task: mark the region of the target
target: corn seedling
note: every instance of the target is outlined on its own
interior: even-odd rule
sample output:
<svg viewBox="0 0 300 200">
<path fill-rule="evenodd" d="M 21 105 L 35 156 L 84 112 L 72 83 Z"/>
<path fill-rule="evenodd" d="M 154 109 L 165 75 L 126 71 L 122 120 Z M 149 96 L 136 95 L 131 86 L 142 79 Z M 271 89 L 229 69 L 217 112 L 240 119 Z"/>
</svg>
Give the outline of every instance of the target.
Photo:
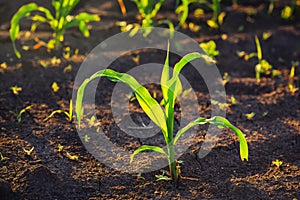
<svg viewBox="0 0 300 200">
<path fill-rule="evenodd" d="M 164 2 L 164 0 L 160 0 L 157 2 L 153 0 L 133 0 L 133 1 L 136 5 L 140 15 L 142 19 L 142 27 L 153 27 L 154 23 L 153 20 Z"/>
<path fill-rule="evenodd" d="M 0 151 L 0 161 L 4 161 L 10 159 L 8 157 L 4 157 Z"/>
<path fill-rule="evenodd" d="M 231 78 L 231 77 L 226 71 L 223 76 L 222 85 L 224 85 L 224 86 L 228 83 L 230 82 Z"/>
<path fill-rule="evenodd" d="M 275 1 L 276 0 L 270 0 L 269 6 L 268 9 L 268 14 L 272 14 L 274 9 Z"/>
<path fill-rule="evenodd" d="M 52 90 L 54 93 L 58 92 L 59 88 L 58 84 L 56 83 L 58 82 L 53 82 L 51 86 Z"/>
<path fill-rule="evenodd" d="M 296 8 L 296 6 L 300 6 L 300 0 L 292 0 L 290 4 L 291 5 L 287 5 L 282 9 L 281 14 L 281 18 L 286 20 L 291 19 L 294 12 Z"/>
<path fill-rule="evenodd" d="M 34 145 L 32 148 L 28 150 L 22 147 L 23 151 L 25 152 L 27 156 L 30 156 L 34 149 Z"/>
<path fill-rule="evenodd" d="M 176 165 L 175 154 L 175 148 L 178 141 L 184 133 L 194 126 L 210 123 L 220 128 L 225 128 L 226 127 L 232 130 L 238 137 L 240 141 L 240 156 L 242 160 L 248 160 L 248 148 L 246 140 L 243 133 L 226 119 L 217 115 L 208 119 L 201 117 L 191 122 L 186 126 L 181 129 L 174 135 L 174 114 L 175 100 L 182 92 L 182 86 L 179 77 L 181 70 L 190 62 L 196 59 L 203 59 L 209 62 L 214 62 L 209 56 L 195 52 L 187 54 L 176 64 L 175 64 L 172 77 L 170 77 L 169 56 L 169 47 L 167 53 L 161 77 L 161 88 L 163 96 L 163 109 L 158 102 L 154 99 L 146 88 L 137 82 L 135 78 L 128 74 L 117 72 L 111 69 L 107 69 L 99 71 L 83 81 L 77 92 L 76 105 L 76 112 L 78 123 L 78 127 L 80 130 L 82 115 L 82 105 L 85 89 L 88 83 L 97 78 L 102 77 L 106 77 L 113 81 L 119 81 L 124 83 L 132 89 L 141 107 L 148 117 L 161 129 L 166 145 L 166 152 L 163 148 L 156 146 L 143 145 L 134 151 L 130 158 L 130 163 L 134 161 L 134 156 L 144 151 L 153 151 L 162 154 L 168 161 L 171 179 L 175 180 L 179 177 L 178 169 Z"/>
<path fill-rule="evenodd" d="M 294 93 L 300 89 L 296 87 L 294 83 L 295 69 L 298 65 L 299 67 L 299 62 L 293 62 L 289 76 L 289 82 L 288 86 L 291 93 L 292 95 L 296 94 Z"/>
<path fill-rule="evenodd" d="M 14 86 L 10 87 L 10 88 L 14 95 L 19 95 L 19 92 L 23 91 L 22 90 L 22 88 L 17 86 Z"/>
<path fill-rule="evenodd" d="M 60 144 L 58 144 L 57 148 L 57 152 L 62 152 L 62 151 L 64 147 L 65 146 L 63 146 Z"/>
<path fill-rule="evenodd" d="M 252 120 L 255 115 L 255 112 L 251 112 L 251 113 L 244 114 L 244 115 L 248 120 Z"/>
<path fill-rule="evenodd" d="M 275 165 L 278 169 L 283 163 L 283 162 L 277 159 L 273 161 L 272 160 L 272 165 Z"/>
<path fill-rule="evenodd" d="M 32 106 L 28 106 L 22 109 L 21 110 L 18 114 L 16 118 L 17 118 L 18 123 L 20 123 L 22 119 L 22 114 L 29 110 L 29 108 L 30 110 Z"/>
<path fill-rule="evenodd" d="M 259 40 L 257 36 L 255 36 L 255 40 L 257 51 L 258 64 L 255 66 L 256 78 L 259 83 L 260 81 L 260 77 L 261 73 L 263 73 L 267 75 L 271 75 L 270 74 L 274 76 L 276 72 L 276 70 L 273 70 L 273 66 L 267 61 L 264 59 L 263 58 L 261 45 Z"/>
<path fill-rule="evenodd" d="M 121 27 L 121 31 L 123 32 L 130 31 L 130 32 L 129 36 L 132 37 L 139 31 L 141 27 L 153 27 L 156 25 L 167 24 L 170 30 L 174 30 L 174 26 L 172 22 L 168 20 L 161 20 L 156 23 L 154 22 L 154 18 L 155 18 L 162 5 L 164 2 L 164 0 L 155 1 L 153 0 L 131 0 L 135 3 L 139 13 L 139 15 L 141 19 L 141 24 L 135 23 L 131 24 L 127 24 L 127 22 L 123 21 L 117 23 L 116 25 Z M 146 37 L 151 31 L 151 29 L 146 29 L 146 31 L 142 34 Z"/>
<path fill-rule="evenodd" d="M 213 11 L 213 16 L 211 19 L 207 20 L 207 25 L 212 28 L 217 29 L 219 29 L 220 25 L 224 24 L 223 23 L 224 18 L 226 14 L 225 12 L 221 12 L 221 0 L 212 0 L 211 3 L 207 0 L 182 0 L 182 5 L 178 6 L 176 10 L 176 13 L 179 14 L 179 25 L 184 25 L 189 13 L 189 9 L 188 8 L 190 4 L 194 3 L 198 3 L 203 4 L 208 7 Z M 203 9 L 197 9 L 197 12 L 193 14 L 200 16 L 198 15 L 203 15 L 204 13 Z"/>
<path fill-rule="evenodd" d="M 71 160 L 76 161 L 80 158 L 78 157 L 80 156 L 72 155 L 68 152 L 66 152 L 66 157 L 70 159 Z"/>
<path fill-rule="evenodd" d="M 73 119 L 73 113 L 72 104 L 72 100 L 70 100 L 69 109 L 69 111 L 60 110 L 56 110 L 51 113 L 48 117 L 43 120 L 46 121 L 51 118 L 56 114 L 60 114 L 62 113 L 67 116 L 69 122 L 71 122 Z"/>
<path fill-rule="evenodd" d="M 220 55 L 219 51 L 215 48 L 217 47 L 215 42 L 213 40 L 209 40 L 211 41 L 199 43 L 201 44 L 199 46 L 203 49 L 206 54 L 212 58 L 216 58 L 215 57 Z"/>
<path fill-rule="evenodd" d="M 52 0 L 52 5 L 54 8 L 55 12 L 54 16 L 46 7 L 39 6 L 35 3 L 30 3 L 22 6 L 14 15 L 11 20 L 10 25 L 11 23 L 10 32 L 10 36 L 16 56 L 21 59 L 21 53 L 16 49 L 15 41 L 19 34 L 20 28 L 19 21 L 24 17 L 29 17 L 33 22 L 31 29 L 33 32 L 39 24 L 44 23 L 49 24 L 53 31 L 53 38 L 46 44 L 39 42 L 35 48 L 38 48 L 45 45 L 49 49 L 56 49 L 57 51 L 64 39 L 64 34 L 67 29 L 74 26 L 78 26 L 84 37 L 89 37 L 89 32 L 88 28 L 86 24 L 91 21 L 98 21 L 100 20 L 99 16 L 90 14 L 83 12 L 75 16 L 70 15 L 70 13 L 75 6 L 79 3 L 79 0 Z M 36 14 L 37 11 L 40 14 Z"/>
</svg>

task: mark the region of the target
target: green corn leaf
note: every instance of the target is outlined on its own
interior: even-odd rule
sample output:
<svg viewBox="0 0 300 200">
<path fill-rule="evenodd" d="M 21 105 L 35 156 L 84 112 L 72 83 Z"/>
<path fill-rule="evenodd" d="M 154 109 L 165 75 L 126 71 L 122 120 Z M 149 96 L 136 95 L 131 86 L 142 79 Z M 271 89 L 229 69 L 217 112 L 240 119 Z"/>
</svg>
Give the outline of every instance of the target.
<svg viewBox="0 0 300 200">
<path fill-rule="evenodd" d="M 198 118 L 198 119 L 191 122 L 187 125 L 178 131 L 174 139 L 174 144 L 175 146 L 177 142 L 183 134 L 191 128 L 197 125 L 204 124 L 208 123 L 207 122 L 207 119 L 203 118 Z"/>
<path fill-rule="evenodd" d="M 46 17 L 49 21 L 54 20 L 54 18 L 51 13 L 50 10 L 47 9 L 47 8 L 40 6 L 38 7 L 38 11 L 39 11 L 44 13 Z"/>
<path fill-rule="evenodd" d="M 212 118 L 207 120 L 210 123 L 219 127 L 226 127 L 232 130 L 238 137 L 240 144 L 240 156 L 243 161 L 246 160 L 248 160 L 248 147 L 247 142 L 242 131 L 233 125 L 225 118 L 218 116 L 216 116 Z"/>
<path fill-rule="evenodd" d="M 178 131 L 174 139 L 174 144 L 178 143 L 177 142 L 184 133 L 191 128 L 197 125 L 206 124 L 206 123 L 210 123 L 220 128 L 224 128 L 226 127 L 232 130 L 238 137 L 240 144 L 240 156 L 242 160 L 248 160 L 248 147 L 247 142 L 242 131 L 233 125 L 225 118 L 218 116 L 216 116 L 209 119 L 202 118 L 198 118 L 198 119 L 189 123 L 189 124 Z"/>
<path fill-rule="evenodd" d="M 75 17 L 76 19 L 76 20 L 85 22 L 96 21 L 100 21 L 100 17 L 97 15 L 91 14 L 85 13 L 87 12 L 83 12 L 79 14 Z"/>
<path fill-rule="evenodd" d="M 178 27 L 179 26 L 180 26 L 185 23 L 186 20 L 188 16 L 189 10 L 188 11 L 189 1 L 187 0 L 182 0 L 182 5 L 177 7 L 176 11 L 174 11 L 178 14 L 180 14 L 179 23 Z"/>
<path fill-rule="evenodd" d="M 90 35 L 89 31 L 84 21 L 78 21 L 78 26 L 84 37 L 89 37 Z"/>
<path fill-rule="evenodd" d="M 36 15 L 32 17 L 31 20 L 38 22 L 46 23 L 47 21 L 48 20 L 44 17 L 39 15 Z"/>
<path fill-rule="evenodd" d="M 258 39 L 257 35 L 255 35 L 255 39 L 257 51 L 257 56 L 259 63 L 262 61 L 262 51 L 259 39 Z"/>
<path fill-rule="evenodd" d="M 155 17 L 157 13 L 160 9 L 162 5 L 164 2 L 164 0 L 160 0 L 160 1 L 156 3 L 151 13 L 151 18 Z"/>
<path fill-rule="evenodd" d="M 69 113 L 66 114 L 65 111 L 61 110 L 56 110 L 52 112 L 51 113 L 51 114 L 42 121 L 46 121 L 53 117 L 56 113 L 57 114 L 63 113 L 67 115 L 67 117 Z"/>
<path fill-rule="evenodd" d="M 159 126 L 164 134 L 165 136 L 167 133 L 167 127 L 164 113 L 162 109 L 156 100 L 152 98 L 150 94 L 146 88 L 141 85 L 131 76 L 127 74 L 115 72 L 116 71 L 109 69 L 105 69 L 107 70 L 102 70 L 97 72 L 89 78 L 85 79 L 81 86 L 79 88 L 77 93 L 76 106 L 76 110 L 77 118 L 79 126 L 80 128 L 80 123 L 82 106 L 82 102 L 84 94 L 84 90 L 86 86 L 88 83 L 96 78 L 103 76 L 110 78 L 118 79 L 120 81 L 126 84 L 133 90 L 140 105 L 144 111 L 153 122 Z"/>
<path fill-rule="evenodd" d="M 13 45 L 14 51 L 17 57 L 20 58 L 21 58 L 21 54 L 20 53 L 17 49 L 15 45 L 15 40 L 16 40 L 19 33 L 20 28 L 19 23 L 20 19 L 26 16 L 31 12 L 38 9 L 38 8 L 37 4 L 33 3 L 29 3 L 29 4 L 24 5 L 16 12 L 12 18 L 10 23 L 11 25 L 9 32 L 10 32 L 10 37 Z"/>
<path fill-rule="evenodd" d="M 162 72 L 161 79 L 161 87 L 163 95 L 164 103 L 165 106 L 168 101 L 168 88 L 166 87 L 170 77 L 169 66 L 169 51 L 170 45 L 168 40 L 167 54 L 164 65 Z"/>
<path fill-rule="evenodd" d="M 149 151 L 154 151 L 158 153 L 160 153 L 166 157 L 167 159 L 168 157 L 168 156 L 166 152 L 161 148 L 157 146 L 154 146 L 144 145 L 140 147 L 133 152 L 133 154 L 131 154 L 130 159 L 130 163 L 132 163 L 134 159 L 134 156 L 141 152 L 151 150 Z"/>
</svg>

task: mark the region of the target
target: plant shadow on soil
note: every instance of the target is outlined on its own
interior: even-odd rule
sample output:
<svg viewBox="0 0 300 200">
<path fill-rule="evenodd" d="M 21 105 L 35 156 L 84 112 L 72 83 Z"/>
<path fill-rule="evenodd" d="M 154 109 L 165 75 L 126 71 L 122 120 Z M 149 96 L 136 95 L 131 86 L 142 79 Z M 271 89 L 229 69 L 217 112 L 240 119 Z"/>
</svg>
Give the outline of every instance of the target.
<svg viewBox="0 0 300 200">
<path fill-rule="evenodd" d="M 69 100 L 72 94 L 74 78 L 78 69 L 86 54 L 101 41 L 119 32 L 119 28 L 113 26 L 117 20 L 135 21 L 134 4 L 125 3 L 131 9 L 125 19 L 121 14 L 117 2 L 89 0 L 77 7 L 74 12 L 85 11 L 100 14 L 103 20 L 94 24 L 90 38 L 84 39 L 74 30 L 66 33 L 66 44 L 81 51 L 78 59 L 63 59 L 59 65 L 42 68 L 38 62 L 41 58 L 50 60 L 52 56 L 43 49 L 23 52 L 23 58 L 19 61 L 14 57 L 8 31 L 9 19 L 22 2 L 12 1 L 3 1 L 2 5 L 6 5 L 0 11 L 4 17 L 0 22 L 0 63 L 7 62 L 8 67 L 0 71 L 0 121 L 1 127 L 0 138 L 0 151 L 7 160 L 0 161 L 0 199 L 152 199 L 300 199 L 300 158 L 300 128 L 299 91 L 293 97 L 287 88 L 291 60 L 300 60 L 300 29 L 299 18 L 286 22 L 280 19 L 280 13 L 276 10 L 272 17 L 266 14 L 267 4 L 256 1 L 250 1 L 233 10 L 229 4 L 224 6 L 229 11 L 220 32 L 211 31 L 205 26 L 205 22 L 192 17 L 188 20 L 201 24 L 202 30 L 197 33 L 181 30 L 200 42 L 212 39 L 216 41 L 220 56 L 217 64 L 221 73 L 228 72 L 232 78 L 226 86 L 227 97 L 234 95 L 239 104 L 228 107 L 227 118 L 243 130 L 249 143 L 249 162 L 240 161 L 237 138 L 227 130 L 222 130 L 223 134 L 209 154 L 201 160 L 197 155 L 205 136 L 205 128 L 198 128 L 196 141 L 179 160 L 183 161 L 181 172 L 183 176 L 198 178 L 198 181 L 184 179 L 177 182 L 156 181 L 155 175 L 161 174 L 162 170 L 142 174 L 143 178 L 138 178 L 132 175 L 114 170 L 95 159 L 84 147 L 76 131 L 75 125 L 66 121 L 65 116 L 57 115 L 46 122 L 42 121 L 55 109 L 68 110 Z M 264 76 L 260 84 L 256 83 L 254 71 L 255 59 L 246 62 L 236 56 L 236 51 L 255 52 L 254 35 L 266 31 L 272 31 L 272 37 L 262 42 L 264 56 L 278 69 L 282 71 L 281 77 L 275 78 Z M 113 129 L 115 136 L 123 136 L 117 138 L 108 136 L 118 144 L 122 144 L 132 151 L 147 140 L 141 142 L 119 131 L 112 117 L 110 107 L 106 105 L 109 98 L 104 101 L 105 107 L 100 107 L 98 117 L 104 128 Z M 206 92 L 199 87 L 196 91 L 201 116 L 210 117 L 210 100 Z M 28 45 L 33 45 L 33 37 L 37 36 L 45 40 L 51 36 L 48 27 L 42 27 L 27 41 L 21 41 Z M 167 16 L 173 19 L 171 5 L 167 3 L 158 16 Z M 29 105 L 33 107 L 23 114 L 21 124 L 16 121 L 15 113 Z M 116 64 L 135 67 L 131 54 Z M 252 24 L 244 10 L 252 8 L 260 8 L 258 14 L 249 17 L 256 22 Z M 199 77 L 194 77 L 187 67 L 185 72 L 192 84 L 199 83 Z M 17 84 L 23 89 L 18 96 L 12 94 L 9 88 Z M 157 59 L 162 63 L 164 58 L 152 58 L 141 54 L 140 59 L 141 63 Z M 51 85 L 55 80 L 61 88 L 56 94 L 51 89 Z M 66 156 L 66 152 L 80 157 L 77 161 L 71 160 Z M 67 74 L 62 71 L 68 64 L 72 64 L 73 70 Z M 271 162 L 277 159 L 284 162 L 280 167 L 273 166 Z M 29 149 L 34 146 L 33 152 L 28 157 L 22 148 Z M 243 114 L 255 112 L 254 118 L 249 120 Z M 299 86 L 299 71 L 297 68 L 295 84 Z M 38 1 L 38 3 L 49 7 L 49 1 Z M 240 32 L 236 30 L 242 23 L 245 29 Z M 58 152 L 58 144 L 64 146 L 63 152 Z M 225 41 L 220 38 L 225 33 L 229 36 Z M 100 91 L 98 95 L 108 95 L 109 93 Z M 112 83 L 107 83 L 107 88 L 114 87 Z M 157 87 L 151 87 L 159 94 Z M 24 28 L 29 24 L 24 21 Z"/>
</svg>

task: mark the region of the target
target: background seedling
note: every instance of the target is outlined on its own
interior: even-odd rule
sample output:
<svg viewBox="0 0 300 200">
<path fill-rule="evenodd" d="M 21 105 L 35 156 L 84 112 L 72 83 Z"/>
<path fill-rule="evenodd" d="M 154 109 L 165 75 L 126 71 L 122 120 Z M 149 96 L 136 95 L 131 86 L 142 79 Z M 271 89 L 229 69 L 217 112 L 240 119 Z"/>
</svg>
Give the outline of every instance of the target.
<svg viewBox="0 0 300 200">
<path fill-rule="evenodd" d="M 24 17 L 29 17 L 33 22 L 31 29 L 31 31 L 34 31 L 37 25 L 43 23 L 49 24 L 53 31 L 53 37 L 45 46 L 49 49 L 56 49 L 57 51 L 64 39 L 64 34 L 67 29 L 77 25 L 84 36 L 85 37 L 89 37 L 89 31 L 86 24 L 91 21 L 98 21 L 100 20 L 99 16 L 89 14 L 85 12 L 80 13 L 75 16 L 70 15 L 70 13 L 73 9 L 79 2 L 79 0 L 52 0 L 52 5 L 54 8 L 55 12 L 54 16 L 46 7 L 39 6 L 35 3 L 30 3 L 22 6 L 14 15 L 11 20 L 10 25 L 11 23 L 10 32 L 10 36 L 16 56 L 21 59 L 21 53 L 16 49 L 15 41 L 19 34 L 20 27 L 19 22 Z M 40 46 L 44 46 L 43 42 L 39 42 L 38 45 Z M 35 14 L 35 11 L 39 12 L 39 14 Z"/>
<path fill-rule="evenodd" d="M 76 161 L 80 158 L 78 157 L 80 156 L 72 155 L 68 152 L 66 152 L 66 156 L 71 160 Z"/>
<path fill-rule="evenodd" d="M 300 1 L 298 0 L 292 0 L 290 4 L 291 5 L 287 5 L 282 9 L 281 14 L 281 18 L 286 20 L 291 19 L 296 7 L 296 6 L 300 6 Z"/>
<path fill-rule="evenodd" d="M 296 94 L 294 93 L 300 89 L 296 87 L 294 83 L 295 68 L 298 66 L 299 66 L 299 62 L 293 62 L 292 65 L 291 70 L 289 76 L 289 82 L 288 86 L 290 91 L 292 94 L 292 95 Z"/>
<path fill-rule="evenodd" d="M 22 87 L 14 86 L 10 87 L 10 88 L 13 93 L 13 94 L 18 95 L 20 94 L 18 93 L 22 91 Z"/>
<path fill-rule="evenodd" d="M 161 20 L 156 23 L 155 23 L 154 19 L 156 16 L 161 7 L 164 2 L 164 0 L 154 1 L 156 0 L 131 0 L 135 3 L 139 13 L 139 17 L 141 18 L 141 25 L 137 23 L 128 24 L 126 21 L 117 22 L 117 25 L 121 27 L 121 31 L 123 32 L 130 31 L 130 32 L 129 36 L 132 37 L 139 31 L 141 27 L 153 27 L 156 25 L 167 24 L 170 30 L 174 30 L 174 26 L 172 22 L 168 20 Z M 151 31 L 151 29 L 143 29 L 144 31 L 143 35 L 146 37 Z"/>
<path fill-rule="evenodd" d="M 58 144 L 57 148 L 57 152 L 62 152 L 62 151 L 64 147 L 65 146 L 63 146 L 60 144 Z"/>
<path fill-rule="evenodd" d="M 53 82 L 51 86 L 53 92 L 55 93 L 59 90 L 59 86 L 58 86 L 57 82 Z"/>
<path fill-rule="evenodd" d="M 244 114 L 245 117 L 249 120 L 253 119 L 254 115 L 255 117 L 255 112 L 251 112 L 251 113 Z"/>
<path fill-rule="evenodd" d="M 29 110 L 29 108 L 30 110 L 32 106 L 26 106 L 25 108 L 21 109 L 21 110 L 18 114 L 16 118 L 17 118 L 18 123 L 20 123 L 22 119 L 22 114 Z"/>
<path fill-rule="evenodd" d="M 4 161 L 10 159 L 8 158 L 3 156 L 1 152 L 0 153 L 0 161 Z"/>
<path fill-rule="evenodd" d="M 90 77 L 84 80 L 77 91 L 76 108 L 76 113 L 78 121 L 78 128 L 81 129 L 82 109 L 82 103 L 84 95 L 84 91 L 88 83 L 97 78 L 102 77 L 107 77 L 112 81 L 119 81 L 124 83 L 130 87 L 134 92 L 138 102 L 143 110 L 147 115 L 161 130 L 167 147 L 167 151 L 158 146 L 143 145 L 134 151 L 130 158 L 130 163 L 134 161 L 134 156 L 144 151 L 153 151 L 163 155 L 168 161 L 171 179 L 178 179 L 179 172 L 176 165 L 175 154 L 175 148 L 178 141 L 184 133 L 194 126 L 210 123 L 220 128 L 224 128 L 226 127 L 230 129 L 238 136 L 240 143 L 240 156 L 242 160 L 248 160 L 248 147 L 243 133 L 226 119 L 220 116 L 216 116 L 209 119 L 200 117 L 179 130 L 175 136 L 174 131 L 174 114 L 175 100 L 182 92 L 182 87 L 179 75 L 184 66 L 185 66 L 190 62 L 196 59 L 204 59 L 208 62 L 214 62 L 209 56 L 195 52 L 187 54 L 176 64 L 175 64 L 172 77 L 170 77 L 169 56 L 169 47 L 167 53 L 167 54 L 161 77 L 161 88 L 163 96 L 163 102 L 164 110 L 159 104 L 150 94 L 148 90 L 137 82 L 135 78 L 128 74 L 124 73 L 119 73 L 113 70 L 109 69 L 102 70 L 97 72 Z"/>
<path fill-rule="evenodd" d="M 272 160 L 272 165 L 274 165 L 279 168 L 283 163 L 283 162 L 277 159 L 273 161 Z"/>
<path fill-rule="evenodd" d="M 220 52 L 215 48 L 217 47 L 215 42 L 213 40 L 209 40 L 211 41 L 205 42 L 200 43 L 200 47 L 204 50 L 204 52 L 212 58 L 216 58 L 215 57 L 220 55 Z"/>
<path fill-rule="evenodd" d="M 34 145 L 31 149 L 27 150 L 26 149 L 22 147 L 23 151 L 27 154 L 26 155 L 30 156 L 34 149 Z"/>
<path fill-rule="evenodd" d="M 60 110 L 56 110 L 51 113 L 48 117 L 43 120 L 46 121 L 52 117 L 56 114 L 58 114 L 62 113 L 67 116 L 69 122 L 71 122 L 73 119 L 73 115 L 72 104 L 72 100 L 70 100 L 69 109 L 69 111 Z"/>
<path fill-rule="evenodd" d="M 272 14 L 274 9 L 275 0 L 270 0 L 270 1 L 268 9 L 268 14 Z"/>
</svg>

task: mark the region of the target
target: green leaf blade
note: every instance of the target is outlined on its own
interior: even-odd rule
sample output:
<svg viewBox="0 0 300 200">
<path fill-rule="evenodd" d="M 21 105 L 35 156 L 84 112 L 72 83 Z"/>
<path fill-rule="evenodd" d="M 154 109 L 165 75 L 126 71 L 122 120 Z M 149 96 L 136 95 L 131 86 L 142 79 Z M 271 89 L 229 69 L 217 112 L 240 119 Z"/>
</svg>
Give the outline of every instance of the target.
<svg viewBox="0 0 300 200">
<path fill-rule="evenodd" d="M 146 151 L 153 151 L 161 154 L 165 156 L 166 157 L 168 157 L 167 153 L 161 148 L 157 146 L 154 146 L 144 145 L 140 147 L 133 152 L 133 154 L 131 154 L 130 159 L 130 163 L 132 163 L 134 159 L 134 156 L 141 152 Z"/>
<path fill-rule="evenodd" d="M 238 137 L 240 144 L 240 155 L 242 161 L 247 160 L 248 162 L 248 145 L 246 140 L 242 131 L 233 125 L 225 118 L 218 116 L 216 116 L 208 120 L 208 122 L 219 127 L 226 127 L 232 130 Z"/>
</svg>

